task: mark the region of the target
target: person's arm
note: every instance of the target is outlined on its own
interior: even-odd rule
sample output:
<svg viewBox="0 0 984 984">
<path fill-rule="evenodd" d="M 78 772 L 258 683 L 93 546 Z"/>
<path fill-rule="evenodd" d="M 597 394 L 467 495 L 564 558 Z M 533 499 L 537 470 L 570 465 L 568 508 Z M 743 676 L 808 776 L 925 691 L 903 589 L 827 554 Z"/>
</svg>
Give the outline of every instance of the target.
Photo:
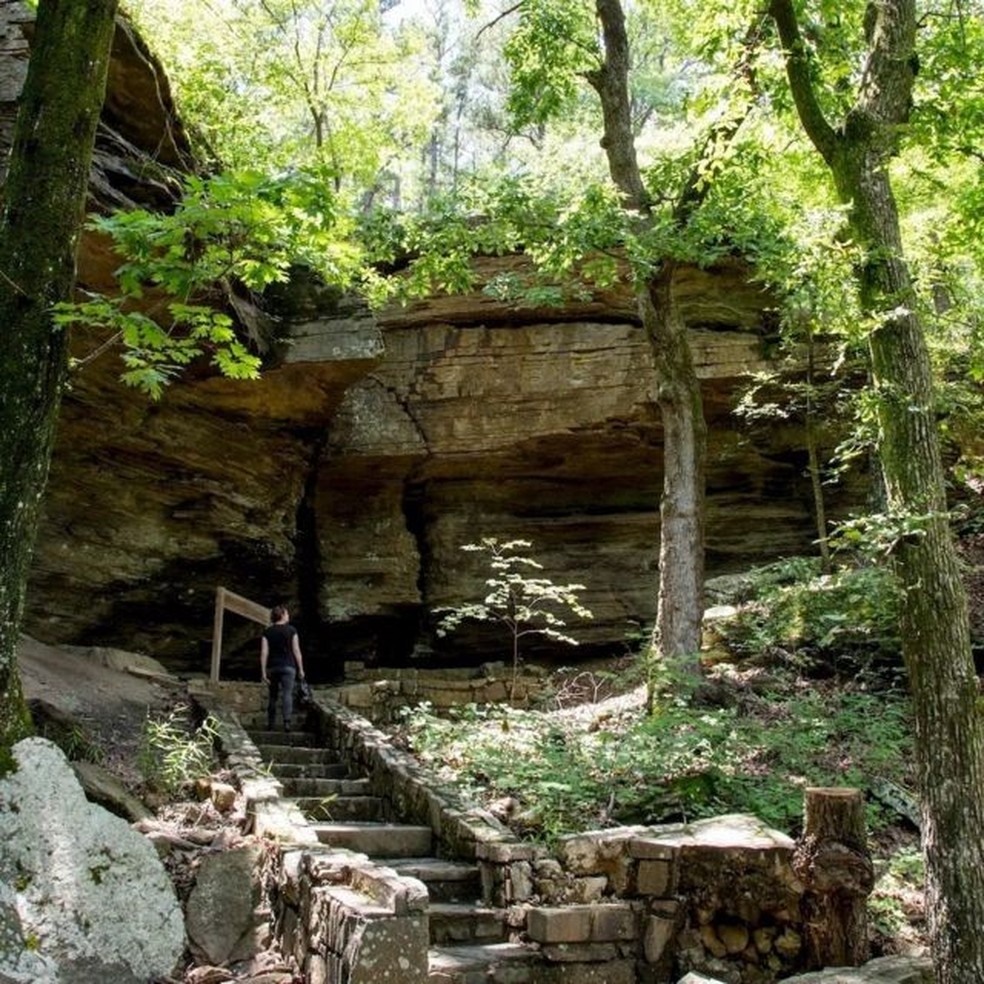
<svg viewBox="0 0 984 984">
<path fill-rule="evenodd" d="M 303 665 L 303 660 L 299 640 L 299 635 L 295 632 L 292 638 L 292 649 L 294 657 L 298 670 L 300 679 L 304 680 L 305 676 Z"/>
<path fill-rule="evenodd" d="M 269 647 L 267 638 L 264 636 L 261 640 L 261 651 L 260 655 L 261 663 L 261 679 L 263 683 L 268 683 L 267 670 L 267 666 Z"/>
</svg>

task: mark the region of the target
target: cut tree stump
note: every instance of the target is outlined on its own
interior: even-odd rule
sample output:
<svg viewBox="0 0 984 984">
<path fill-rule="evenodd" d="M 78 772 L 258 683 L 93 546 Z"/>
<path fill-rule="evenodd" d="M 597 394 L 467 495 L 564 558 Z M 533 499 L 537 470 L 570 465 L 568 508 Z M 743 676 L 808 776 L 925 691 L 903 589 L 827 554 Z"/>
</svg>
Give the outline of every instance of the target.
<svg viewBox="0 0 984 984">
<path fill-rule="evenodd" d="M 859 966 L 867 960 L 869 951 L 867 928 L 866 901 L 874 886 L 874 871 L 867 845 L 864 800 L 860 790 L 846 788 L 811 788 L 806 790 L 804 832 L 797 845 L 793 861 L 794 871 L 804 884 L 803 911 L 808 958 L 813 967 Z"/>
</svg>

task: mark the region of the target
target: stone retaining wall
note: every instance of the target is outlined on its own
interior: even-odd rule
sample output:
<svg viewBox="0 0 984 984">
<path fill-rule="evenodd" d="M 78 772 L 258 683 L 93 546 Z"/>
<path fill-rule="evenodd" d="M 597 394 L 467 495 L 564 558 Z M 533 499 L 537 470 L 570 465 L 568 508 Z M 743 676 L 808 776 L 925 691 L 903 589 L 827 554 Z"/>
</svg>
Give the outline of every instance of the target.
<svg viewBox="0 0 984 984">
<path fill-rule="evenodd" d="M 194 689 L 195 701 L 217 721 L 218 741 L 228 767 L 235 773 L 245 798 L 252 831 L 278 843 L 271 903 L 274 931 L 285 954 L 292 956 L 309 984 L 344 981 L 348 984 L 423 984 L 427 981 L 428 945 L 427 888 L 416 878 L 402 876 L 356 852 L 321 845 L 306 818 L 295 805 L 283 799 L 281 783 L 268 774 L 261 757 L 238 717 L 263 711 L 267 689 L 257 684 L 210 684 Z"/>
<path fill-rule="evenodd" d="M 767 984 L 809 968 L 804 944 L 803 887 L 792 870 L 794 841 L 751 816 L 731 815 L 688 824 L 613 828 L 562 837 L 553 856 L 542 846 L 522 842 L 496 818 L 468 804 L 368 720 L 319 691 L 311 719 L 324 744 L 356 772 L 369 778 L 373 794 L 385 800 L 392 819 L 431 826 L 442 857 L 473 859 L 480 869 L 485 902 L 509 910 L 509 925 L 543 962 L 537 980 L 567 984 L 668 982 L 690 971 L 727 984 Z M 278 931 L 287 949 L 308 967 L 312 984 L 333 980 L 413 982 L 426 979 L 427 893 L 423 885 L 349 852 L 330 851 L 303 842 L 301 849 L 285 851 L 277 911 Z M 307 824 L 283 813 L 276 781 L 250 773 L 249 739 L 234 720 L 222 726 L 227 753 L 247 789 L 256 828 L 281 838 L 285 825 L 297 835 Z M 382 966 L 386 953 L 402 964 Z M 238 699 L 235 684 L 227 694 L 234 705 Z"/>
<path fill-rule="evenodd" d="M 575 834 L 561 840 L 554 857 L 543 847 L 519 841 L 506 827 L 483 811 L 465 806 L 410 755 L 393 746 L 390 737 L 350 709 L 319 696 L 317 714 L 328 745 L 371 778 L 374 794 L 388 797 L 404 821 L 431 825 L 446 856 L 474 858 L 480 868 L 486 902 L 511 909 L 513 925 L 539 950 L 549 965 L 568 968 L 561 980 L 580 981 L 573 967 L 605 966 L 606 981 L 669 981 L 672 975 L 692 970 L 711 974 L 727 984 L 765 984 L 807 968 L 800 902 L 804 889 L 791 868 L 794 840 L 750 816 L 736 815 L 677 825 L 627 827 Z"/>
<path fill-rule="evenodd" d="M 346 662 L 344 668 L 344 684 L 324 691 L 334 700 L 377 724 L 386 724 L 398 721 L 403 708 L 426 702 L 439 712 L 469 704 L 503 703 L 511 700 L 521 705 L 534 695 L 542 691 L 546 670 L 528 664 L 513 682 L 511 669 L 503 663 L 485 663 L 478 667 L 457 669 L 395 668 L 373 668 L 361 662 Z"/>
</svg>

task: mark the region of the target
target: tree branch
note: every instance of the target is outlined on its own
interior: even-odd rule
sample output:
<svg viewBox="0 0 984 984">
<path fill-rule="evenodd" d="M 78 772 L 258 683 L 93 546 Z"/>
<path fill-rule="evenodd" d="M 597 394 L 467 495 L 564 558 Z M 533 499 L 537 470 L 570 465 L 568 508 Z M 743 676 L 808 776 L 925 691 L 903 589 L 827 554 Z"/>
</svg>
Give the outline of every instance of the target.
<svg viewBox="0 0 984 984">
<path fill-rule="evenodd" d="M 880 124 L 901 124 L 907 120 L 911 106 L 911 96 L 917 63 L 915 57 L 915 23 L 914 0 L 885 0 L 879 3 L 870 3 L 868 9 L 873 15 L 869 40 L 870 48 L 859 89 L 858 102 L 849 115 L 862 114 Z"/>
<path fill-rule="evenodd" d="M 786 69 L 791 92 L 803 127 L 811 141 L 827 163 L 831 164 L 839 143 L 838 135 L 826 119 L 817 99 L 810 73 L 809 58 L 791 0 L 771 0 L 769 12 L 777 26 L 784 51 Z"/>
<path fill-rule="evenodd" d="M 604 47 L 604 60 L 599 68 L 586 73 L 587 80 L 598 93 L 602 108 L 604 133 L 600 143 L 607 155 L 611 177 L 624 196 L 627 207 L 648 215 L 651 204 L 642 179 L 636 155 L 628 86 L 629 46 L 624 13 L 620 0 L 596 0 L 596 12 L 602 27 Z"/>
<path fill-rule="evenodd" d="M 522 8 L 525 0 L 518 0 L 518 2 L 500 13 L 481 27 L 477 32 L 475 36 L 475 40 L 479 39 L 483 33 L 495 27 L 497 24 Z"/>
</svg>

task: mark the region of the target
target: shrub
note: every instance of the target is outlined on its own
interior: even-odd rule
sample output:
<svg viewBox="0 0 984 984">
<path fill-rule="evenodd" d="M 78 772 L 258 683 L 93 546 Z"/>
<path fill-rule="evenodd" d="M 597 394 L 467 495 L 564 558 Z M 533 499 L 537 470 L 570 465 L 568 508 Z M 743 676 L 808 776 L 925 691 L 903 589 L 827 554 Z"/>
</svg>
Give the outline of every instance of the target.
<svg viewBox="0 0 984 984">
<path fill-rule="evenodd" d="M 865 790 L 872 776 L 886 776 L 905 783 L 911 778 L 903 772 L 911 755 L 907 706 L 899 695 L 801 687 L 792 677 L 784 690 L 746 699 L 745 707 L 701 709 L 679 692 L 659 705 L 649 718 L 613 719 L 586 725 L 583 718 L 532 712 L 504 706 L 467 706 L 439 719 L 427 705 L 406 712 L 406 732 L 413 751 L 463 792 L 482 802 L 510 796 L 518 804 L 513 823 L 523 835 L 548 841 L 561 834 L 614 824 L 657 823 L 729 812 L 749 812 L 782 829 L 796 831 L 801 821 L 803 788 L 818 785 L 852 785 Z M 875 827 L 885 820 L 873 803 L 868 816 Z"/>
<path fill-rule="evenodd" d="M 752 600 L 741 607 L 735 618 L 715 622 L 715 627 L 724 637 L 732 650 L 741 655 L 767 655 L 782 651 L 802 665 L 821 663 L 851 669 L 864 668 L 879 660 L 898 664 L 899 641 L 898 636 L 899 593 L 895 577 L 887 566 L 846 563 L 828 574 L 821 571 L 819 558 L 795 558 L 755 570 L 750 577 Z"/>
<path fill-rule="evenodd" d="M 482 602 L 434 610 L 443 615 L 437 627 L 437 636 L 443 636 L 455 629 L 465 620 L 498 621 L 509 632 L 512 644 L 512 693 L 514 697 L 520 657 L 520 639 L 534 633 L 570 645 L 578 645 L 577 640 L 566 633 L 566 623 L 561 616 L 571 614 L 581 618 L 592 618 L 592 613 L 578 601 L 578 593 L 585 588 L 579 584 L 556 585 L 548 578 L 531 576 L 528 572 L 542 570 L 542 565 L 519 551 L 529 549 L 532 545 L 529 541 L 518 539 L 502 542 L 493 537 L 486 537 L 476 544 L 464 544 L 461 550 L 486 554 L 491 576 L 484 581 L 489 590 Z"/>
<path fill-rule="evenodd" d="M 147 718 L 137 759 L 138 768 L 149 787 L 168 796 L 175 796 L 187 785 L 210 774 L 213 766 L 216 729 L 214 720 L 209 716 L 197 729 L 192 727 L 187 710 L 176 708 L 160 719 Z"/>
</svg>

